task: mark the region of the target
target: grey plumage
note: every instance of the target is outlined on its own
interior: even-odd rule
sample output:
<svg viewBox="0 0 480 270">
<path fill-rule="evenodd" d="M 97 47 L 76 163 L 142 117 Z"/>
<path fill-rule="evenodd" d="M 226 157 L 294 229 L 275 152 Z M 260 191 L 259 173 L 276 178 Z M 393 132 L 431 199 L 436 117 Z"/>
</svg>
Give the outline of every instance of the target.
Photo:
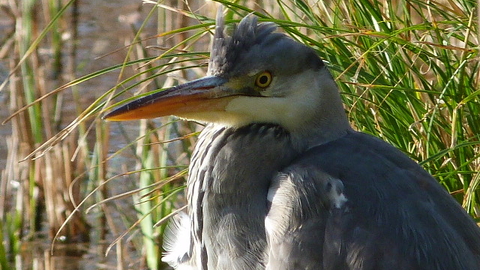
<svg viewBox="0 0 480 270">
<path fill-rule="evenodd" d="M 209 63 L 209 75 L 219 75 L 223 77 L 235 77 L 239 75 L 244 75 L 245 71 L 250 71 L 258 69 L 264 69 L 266 64 L 277 69 L 285 69 L 292 73 L 298 72 L 305 69 L 317 69 L 324 66 L 323 62 L 316 54 L 314 50 L 294 41 L 285 35 L 275 31 L 277 27 L 274 23 L 264 23 L 258 24 L 256 16 L 250 16 L 240 22 L 238 26 L 234 26 L 232 35 L 228 36 L 224 23 L 224 19 L 219 12 Z M 286 53 L 294 52 L 300 49 L 305 52 L 301 55 L 292 53 L 287 55 Z M 253 59 L 252 56 L 261 57 L 261 59 Z M 284 62 L 290 58 L 296 61 Z M 269 52 L 264 50 L 269 46 Z"/>
<path fill-rule="evenodd" d="M 353 131 L 334 141 L 314 147 L 302 153 L 296 152 L 289 141 L 288 132 L 278 137 L 274 134 L 280 132 L 278 126 L 264 126 L 256 124 L 238 129 L 223 129 L 219 131 L 210 125 L 200 139 L 196 149 L 209 149 L 217 154 L 198 152 L 194 154 L 210 156 L 211 160 L 193 156 L 189 186 L 190 201 L 195 201 L 195 211 L 191 213 L 194 224 L 208 217 L 209 222 L 196 233 L 204 238 L 192 238 L 202 256 L 204 269 L 311 269 L 337 270 L 350 269 L 396 269 L 423 270 L 480 269 L 480 235 L 476 224 L 437 182 L 417 164 L 396 149 L 382 141 L 371 136 Z M 252 156 L 251 147 L 267 155 L 259 157 Z M 216 177 L 214 172 L 220 169 L 225 172 L 235 172 Z M 213 137 L 213 132 L 222 134 Z M 269 132 L 258 132 L 263 128 Z M 258 171 L 267 175 L 256 175 Z M 273 167 L 267 169 L 265 164 Z M 266 230 L 262 225 L 265 221 Z"/>
<path fill-rule="evenodd" d="M 336 85 L 324 64 L 313 50 L 277 32 L 273 24 L 257 24 L 256 17 L 248 16 L 242 20 L 231 36 L 226 35 L 222 18 L 218 17 L 209 67 L 209 76 L 138 100 L 107 115 L 108 119 L 121 120 L 176 114 L 181 117 L 209 123 L 200 136 L 192 157 L 187 188 L 189 214 L 180 218 L 171 226 L 164 260 L 179 269 L 298 269 L 343 270 L 422 269 L 441 270 L 460 269 L 471 270 L 480 268 L 480 231 L 476 224 L 443 188 L 428 173 L 398 150 L 379 139 L 352 130 L 346 117 Z M 172 104 L 164 111 L 158 104 Z"/>
<path fill-rule="evenodd" d="M 417 164 L 393 147 L 378 139 L 358 132 L 352 132 L 345 136 L 323 145 L 312 148 L 285 170 L 287 174 L 278 176 L 274 181 L 287 182 L 294 182 L 295 189 L 303 189 L 306 185 L 320 187 L 327 178 L 339 179 L 344 186 L 343 190 L 348 201 L 340 208 L 316 205 L 320 210 L 305 205 L 315 203 L 314 194 L 307 194 L 302 197 L 309 202 L 299 204 L 296 209 L 291 211 L 295 216 L 286 216 L 281 220 L 295 220 L 297 224 L 285 230 L 286 234 L 277 238 L 277 244 L 271 244 L 270 269 L 407 269 L 413 270 L 466 269 L 479 269 L 480 261 L 480 235 L 477 226 L 463 210 L 435 180 Z M 284 246 L 295 248 L 286 253 L 278 253 Z M 309 187 L 310 193 L 319 192 Z M 305 168 L 309 168 L 306 176 Z"/>
</svg>

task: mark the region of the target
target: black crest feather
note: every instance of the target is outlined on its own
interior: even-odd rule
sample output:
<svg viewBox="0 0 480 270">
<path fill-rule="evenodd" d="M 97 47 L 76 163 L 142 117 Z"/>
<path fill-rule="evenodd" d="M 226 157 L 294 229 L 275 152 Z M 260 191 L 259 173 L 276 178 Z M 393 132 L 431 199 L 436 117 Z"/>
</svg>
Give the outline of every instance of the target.
<svg viewBox="0 0 480 270">
<path fill-rule="evenodd" d="M 226 33 L 224 17 L 223 16 L 223 12 L 219 11 L 217 15 L 216 22 L 216 26 L 209 64 L 209 74 L 212 75 L 226 74 L 232 69 L 234 65 L 244 53 L 252 48 L 256 44 L 260 43 L 270 34 L 276 30 L 276 25 L 272 23 L 265 23 L 257 24 L 257 17 L 252 14 L 246 15 L 236 27 L 235 25 L 231 36 Z"/>
</svg>

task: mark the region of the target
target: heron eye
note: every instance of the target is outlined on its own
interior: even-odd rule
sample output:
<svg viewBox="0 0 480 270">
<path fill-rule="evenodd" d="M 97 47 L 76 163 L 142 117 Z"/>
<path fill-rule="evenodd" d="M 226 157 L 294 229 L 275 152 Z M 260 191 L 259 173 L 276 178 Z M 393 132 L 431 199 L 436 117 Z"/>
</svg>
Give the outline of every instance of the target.
<svg viewBox="0 0 480 270">
<path fill-rule="evenodd" d="M 272 75 L 269 71 L 265 71 L 257 75 L 255 82 L 255 84 L 257 87 L 264 88 L 268 87 L 271 84 L 272 80 Z"/>
</svg>

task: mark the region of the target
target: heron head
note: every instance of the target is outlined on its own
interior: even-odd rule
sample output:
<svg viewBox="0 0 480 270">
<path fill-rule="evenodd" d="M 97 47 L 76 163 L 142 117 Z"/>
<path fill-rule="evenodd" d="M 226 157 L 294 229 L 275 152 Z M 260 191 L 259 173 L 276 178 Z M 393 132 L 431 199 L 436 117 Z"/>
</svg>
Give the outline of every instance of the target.
<svg viewBox="0 0 480 270">
<path fill-rule="evenodd" d="M 135 100 L 113 111 L 105 116 L 107 120 L 118 121 L 174 115 L 192 120 L 217 123 L 233 127 L 253 123 L 271 123 L 278 124 L 291 131 L 304 127 L 306 122 L 314 118 L 324 119 L 333 118 L 324 114 L 331 113 L 331 106 L 340 107 L 340 114 L 344 114 L 335 83 L 325 66 L 314 50 L 277 31 L 273 23 L 258 23 L 256 16 L 248 15 L 233 29 L 231 35 L 227 34 L 221 14 L 218 18 L 209 63 L 208 76 Z"/>
</svg>

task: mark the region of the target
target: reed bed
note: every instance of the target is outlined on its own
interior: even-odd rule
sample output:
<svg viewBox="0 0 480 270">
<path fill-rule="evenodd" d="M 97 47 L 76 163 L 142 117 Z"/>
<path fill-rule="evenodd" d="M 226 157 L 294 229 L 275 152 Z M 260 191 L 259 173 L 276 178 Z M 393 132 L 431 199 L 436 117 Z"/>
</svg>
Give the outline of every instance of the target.
<svg viewBox="0 0 480 270">
<path fill-rule="evenodd" d="M 13 53 L 7 55 L 11 73 L 6 81 L 2 83 L 3 92 L 8 90 L 10 113 L 16 113 L 22 108 L 27 108 L 13 117 L 9 123 L 12 129 L 12 134 L 7 140 L 8 149 L 7 164 L 2 178 L 5 183 L 18 182 L 18 187 L 14 188 L 6 183 L 4 192 L 5 196 L 1 206 L 5 218 L 9 215 L 18 216 L 18 238 L 23 239 L 31 237 L 42 228 L 42 216 L 46 216 L 46 220 L 51 237 L 57 232 L 73 209 L 72 200 L 78 199 L 80 189 L 76 187 L 69 188 L 77 175 L 85 170 L 85 157 L 81 150 L 76 161 L 70 161 L 77 146 L 78 134 L 55 145 L 50 151 L 21 162 L 24 157 L 31 153 L 47 138 L 58 132 L 63 108 L 62 99 L 63 93 L 59 92 L 50 99 L 36 101 L 39 97 L 47 95 L 50 90 L 63 83 L 59 75 L 63 66 L 59 63 L 72 59 L 64 59 L 60 52 L 64 45 L 60 42 L 59 31 L 41 31 L 38 26 L 50 23 L 52 28 L 60 29 L 58 16 L 61 7 L 56 1 L 21 1 L 17 2 L 11 1 L 3 7 L 15 16 L 15 29 L 10 42 L 4 42 L 2 49 L 10 49 Z M 88 237 L 88 227 L 81 216 L 75 216 L 65 232 L 71 238 Z M 39 52 L 39 47 L 31 44 L 50 46 L 52 54 L 50 58 Z M 7 81 L 9 87 L 4 87 Z"/>
<path fill-rule="evenodd" d="M 45 211 L 51 237 L 62 235 L 70 239 L 87 239 L 89 226 L 84 220 L 93 212 L 97 218 L 94 227 L 101 239 L 108 239 L 108 234 L 113 234 L 112 244 L 101 252 L 108 252 L 116 244 L 117 268 L 125 269 L 133 265 L 148 269 L 161 269 L 165 267 L 160 260 L 165 222 L 173 211 L 185 204 L 183 191 L 187 165 L 200 125 L 180 122 L 173 118 L 138 121 L 138 124 L 109 124 L 100 119 L 103 113 L 140 95 L 165 88 L 205 75 L 210 34 L 213 29 L 217 3 L 162 2 L 144 1 L 142 8 L 146 17 L 131 22 L 131 39 L 121 51 L 126 54 L 124 61 L 92 73 L 77 77 L 75 60 L 70 61 L 68 81 L 46 82 L 44 70 L 60 65 L 65 45 L 52 29 L 67 25 L 75 29 L 75 20 L 67 20 L 66 13 L 75 10 L 75 1 L 66 1 L 60 5 L 48 2 L 42 2 L 48 16 L 40 18 L 33 16 L 32 10 L 39 2 L 25 0 L 23 5 L 9 7 L 21 22 L 22 32 L 27 31 L 27 38 L 19 34 L 15 38 L 15 53 L 10 59 L 12 73 L 9 79 L 11 119 L 13 136 L 9 139 L 9 155 L 7 165 L 2 175 L 2 192 L 9 200 L 1 199 L 3 242 L 9 244 L 0 249 L 0 264 L 5 268 L 11 261 L 6 254 L 18 253 L 18 246 L 25 237 L 21 232 L 38 230 L 41 219 L 38 213 Z M 255 13 L 261 22 L 273 22 L 292 37 L 314 48 L 326 62 L 339 85 L 351 123 L 359 130 L 376 135 L 398 147 L 424 166 L 464 207 L 475 219 L 479 217 L 478 187 L 480 179 L 480 100 L 478 48 L 479 42 L 477 2 L 470 0 L 448 1 L 397 0 L 319 1 L 233 1 L 217 0 L 225 9 L 227 22 L 233 23 L 250 13 Z M 78 96 L 84 84 L 110 73 L 117 74 L 117 80 L 87 107 L 77 102 L 79 115 L 69 125 L 61 125 L 61 101 L 67 92 Z M 55 57 L 50 66 L 41 65 L 38 47 L 41 42 L 48 43 Z M 134 182 L 133 190 L 112 195 L 111 186 Z M 120 199 L 133 205 L 134 214 L 121 210 Z M 156 24 L 158 35 L 146 35 L 148 24 Z M 18 178 L 19 188 L 14 189 L 5 183 Z M 47 27 L 42 31 L 32 26 L 40 23 Z M 133 253 L 140 254 L 140 262 L 132 258 Z M 69 57 L 75 58 L 70 46 Z"/>
</svg>

